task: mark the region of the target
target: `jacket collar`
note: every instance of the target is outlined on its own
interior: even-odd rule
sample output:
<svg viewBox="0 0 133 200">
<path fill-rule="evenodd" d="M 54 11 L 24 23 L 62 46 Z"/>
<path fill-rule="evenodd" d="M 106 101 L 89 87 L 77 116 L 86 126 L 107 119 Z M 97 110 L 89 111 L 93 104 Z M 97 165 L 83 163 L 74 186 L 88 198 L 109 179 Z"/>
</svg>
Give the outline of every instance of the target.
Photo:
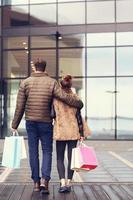
<svg viewBox="0 0 133 200">
<path fill-rule="evenodd" d="M 48 73 L 46 72 L 40 72 L 38 73 L 35 72 L 31 73 L 31 76 L 34 77 L 39 77 L 48 76 Z"/>
</svg>

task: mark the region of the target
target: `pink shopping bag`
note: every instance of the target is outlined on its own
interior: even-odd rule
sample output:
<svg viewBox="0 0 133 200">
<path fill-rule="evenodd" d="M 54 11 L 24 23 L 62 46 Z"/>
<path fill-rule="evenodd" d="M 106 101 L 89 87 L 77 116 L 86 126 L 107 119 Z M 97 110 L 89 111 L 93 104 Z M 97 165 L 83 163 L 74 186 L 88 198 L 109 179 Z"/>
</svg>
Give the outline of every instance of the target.
<svg viewBox="0 0 133 200">
<path fill-rule="evenodd" d="M 73 170 L 75 170 L 79 172 L 80 171 L 88 171 L 94 169 L 98 166 L 98 163 L 95 152 L 93 148 L 94 147 L 89 147 L 82 143 L 82 144 L 75 148 L 74 147 L 72 151 L 71 168 Z"/>
<path fill-rule="evenodd" d="M 80 168 L 86 170 L 90 170 L 95 169 L 98 165 L 98 163 L 95 152 L 93 148 L 94 147 L 83 146 L 79 146 L 80 154 L 82 162 L 82 166 L 81 164 Z"/>
</svg>

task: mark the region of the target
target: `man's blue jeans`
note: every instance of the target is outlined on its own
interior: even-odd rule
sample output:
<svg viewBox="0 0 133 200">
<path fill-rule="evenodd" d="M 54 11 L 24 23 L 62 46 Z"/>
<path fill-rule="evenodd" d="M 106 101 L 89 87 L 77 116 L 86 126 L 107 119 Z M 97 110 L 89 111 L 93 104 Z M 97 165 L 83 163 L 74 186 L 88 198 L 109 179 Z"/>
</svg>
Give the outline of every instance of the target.
<svg viewBox="0 0 133 200">
<path fill-rule="evenodd" d="M 53 128 L 52 123 L 41 122 L 29 121 L 27 119 L 26 124 L 26 128 L 28 136 L 29 154 L 30 167 L 31 167 L 32 174 L 31 178 L 35 181 L 33 182 L 37 182 L 40 180 L 39 169 L 39 139 L 41 142 L 43 156 L 42 154 L 42 166 L 41 170 L 42 174 L 42 178 L 43 178 L 47 181 L 51 180 L 50 179 L 51 170 L 52 158 L 52 154 L 53 136 Z"/>
</svg>

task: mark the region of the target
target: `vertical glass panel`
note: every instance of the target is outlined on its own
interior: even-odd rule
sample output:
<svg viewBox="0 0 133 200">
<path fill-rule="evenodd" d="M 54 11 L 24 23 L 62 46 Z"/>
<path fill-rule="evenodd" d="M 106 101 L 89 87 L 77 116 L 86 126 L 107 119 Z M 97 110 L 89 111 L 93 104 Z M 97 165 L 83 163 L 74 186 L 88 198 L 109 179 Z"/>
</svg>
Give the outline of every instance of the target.
<svg viewBox="0 0 133 200">
<path fill-rule="evenodd" d="M 114 119 L 115 113 L 115 107 L 114 84 L 115 80 L 112 78 L 90 78 L 92 79 L 87 79 L 87 113 L 88 123 L 93 133 L 94 134 L 90 137 L 104 139 L 109 139 L 114 138 L 114 133 L 115 123 Z"/>
<path fill-rule="evenodd" d="M 38 58 L 40 58 L 46 61 L 47 63 L 46 70 L 50 76 L 56 76 L 56 50 L 32 50 L 31 53 L 31 62 L 33 62 Z"/>
<path fill-rule="evenodd" d="M 5 80 L 4 83 L 4 100 L 3 98 L 4 102 L 4 120 L 3 118 L 4 123 L 3 128 L 4 132 L 4 136 L 9 135 L 10 133 L 10 128 L 12 120 L 14 115 L 16 104 L 17 95 L 20 82 L 20 80 Z M 19 135 L 24 135 L 25 133 L 25 122 L 24 117 L 21 121 L 21 122 L 19 126 Z"/>
<path fill-rule="evenodd" d="M 5 37 L 3 40 L 3 45 L 4 49 L 12 49 L 16 48 L 23 49 L 28 49 L 28 38 L 26 37 Z"/>
<path fill-rule="evenodd" d="M 1 34 L 1 27 L 2 29 L 1 24 L 1 7 L 0 10 L 0 36 Z"/>
<path fill-rule="evenodd" d="M 77 1 L 75 2 L 80 1 L 86 1 L 84 0 L 58 0 L 59 4 L 61 2 L 72 2 Z"/>
<path fill-rule="evenodd" d="M 87 51 L 87 75 L 90 76 L 101 76 L 114 75 L 115 73 L 115 49 L 113 48 L 88 48 Z"/>
<path fill-rule="evenodd" d="M 117 15 L 117 22 L 133 22 L 133 1 L 131 0 L 117 0 L 116 3 L 117 7 L 116 5 L 117 11 L 116 9 L 117 13 L 116 11 Z"/>
<path fill-rule="evenodd" d="M 58 7 L 58 22 L 60 25 L 71 24 L 84 24 L 85 22 L 85 3 L 65 3 L 63 4 L 59 4 Z"/>
<path fill-rule="evenodd" d="M 83 48 L 79 48 L 77 49 L 60 49 L 59 52 L 59 76 L 65 75 L 67 74 L 71 74 L 73 76 L 85 76 L 85 49 Z"/>
<path fill-rule="evenodd" d="M 117 50 L 117 71 L 118 75 L 133 75 L 133 47 L 118 47 Z"/>
<path fill-rule="evenodd" d="M 117 127 L 118 139 L 133 139 L 133 104 L 133 97 L 132 93 L 133 89 L 133 78 L 118 78 L 117 82 L 118 88 L 117 106 Z"/>
<path fill-rule="evenodd" d="M 46 4 L 42 5 L 31 5 L 30 8 L 30 24 L 33 25 L 40 25 L 42 24 L 47 26 L 48 25 L 55 25 L 56 23 L 56 4 Z"/>
<path fill-rule="evenodd" d="M 30 4 L 34 4 L 45 3 L 55 3 L 57 1 L 55 0 L 30 0 Z"/>
<path fill-rule="evenodd" d="M 2 51 L 1 46 L 1 36 L 0 39 L 0 80 L 1 78 L 1 49 Z"/>
<path fill-rule="evenodd" d="M 1 134 L 2 122 L 2 85 L 1 72 L 1 37 L 0 39 L 0 136 L 1 138 Z"/>
<path fill-rule="evenodd" d="M 36 36 L 35 37 L 31 37 L 31 48 L 43 48 L 52 47 L 56 47 L 56 43 L 55 36 L 38 36 L 40 37 Z"/>
<path fill-rule="evenodd" d="M 87 36 L 87 46 L 114 46 L 115 44 L 115 42 L 114 33 L 88 33 Z"/>
<path fill-rule="evenodd" d="M 19 77 L 27 77 L 28 75 L 28 51 L 4 51 L 3 56 L 3 73 L 4 77 L 14 78 Z"/>
<path fill-rule="evenodd" d="M 76 34 L 78 35 L 74 34 L 76 35 L 62 35 L 62 37 L 59 41 L 59 46 L 62 47 L 76 47 L 85 46 L 85 34 Z"/>
<path fill-rule="evenodd" d="M 28 6 L 5 6 L 7 7 L 3 7 L 3 25 L 4 27 L 17 26 L 25 26 L 29 25 L 28 16 Z"/>
<path fill-rule="evenodd" d="M 87 23 L 110 23 L 115 21 L 114 15 L 115 17 L 114 10 L 114 1 L 98 1 L 100 2 L 96 1 L 98 2 L 87 2 Z"/>
<path fill-rule="evenodd" d="M 75 91 L 77 95 L 78 93 L 78 95 L 82 100 L 84 104 L 84 106 L 81 111 L 82 112 L 82 116 L 85 118 L 86 105 L 85 104 L 85 79 L 80 79 L 82 78 L 78 79 L 80 78 L 75 78 L 74 80 L 73 78 L 72 85 L 72 89 L 74 93 Z"/>
<path fill-rule="evenodd" d="M 3 5 L 16 5 L 20 4 L 20 5 L 24 4 L 28 4 L 29 0 L 3 0 Z"/>
<path fill-rule="evenodd" d="M 1 131 L 2 127 L 2 80 L 0 78 L 0 138 L 2 135 L 2 129 Z"/>
<path fill-rule="evenodd" d="M 117 32 L 116 37 L 117 35 L 117 45 L 133 45 L 133 32 Z"/>
</svg>

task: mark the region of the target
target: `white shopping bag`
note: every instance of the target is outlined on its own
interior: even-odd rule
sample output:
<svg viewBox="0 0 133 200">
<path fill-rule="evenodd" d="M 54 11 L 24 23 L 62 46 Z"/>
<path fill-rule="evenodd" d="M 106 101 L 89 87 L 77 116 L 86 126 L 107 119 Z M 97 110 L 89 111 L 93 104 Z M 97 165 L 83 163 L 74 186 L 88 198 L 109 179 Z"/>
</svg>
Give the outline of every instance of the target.
<svg viewBox="0 0 133 200">
<path fill-rule="evenodd" d="M 4 147 L 2 159 L 2 166 L 8 167 L 11 168 L 20 168 L 20 164 L 22 158 L 23 159 L 27 157 L 26 152 L 25 143 L 24 145 L 24 140 L 23 136 L 11 136 L 9 137 L 5 137 Z"/>
<path fill-rule="evenodd" d="M 77 171 L 79 171 L 81 164 L 82 160 L 81 162 L 80 152 L 78 147 L 74 148 L 72 150 L 71 166 L 71 169 Z"/>
</svg>

